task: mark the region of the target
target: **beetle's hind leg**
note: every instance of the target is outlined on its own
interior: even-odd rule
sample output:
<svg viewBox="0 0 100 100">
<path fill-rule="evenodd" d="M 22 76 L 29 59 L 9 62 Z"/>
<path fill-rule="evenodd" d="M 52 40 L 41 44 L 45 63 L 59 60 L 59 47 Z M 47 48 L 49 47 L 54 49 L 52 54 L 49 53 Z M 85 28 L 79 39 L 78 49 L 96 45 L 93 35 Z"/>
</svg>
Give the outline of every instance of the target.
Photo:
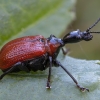
<svg viewBox="0 0 100 100">
<path fill-rule="evenodd" d="M 63 69 L 73 80 L 76 85 L 82 92 L 87 91 L 89 92 L 89 89 L 82 87 L 81 87 L 77 81 L 71 74 L 60 62 L 56 60 L 55 63 Z"/>
<path fill-rule="evenodd" d="M 26 67 L 24 63 L 19 62 L 15 64 L 10 68 L 5 71 L 2 72 L 4 73 L 0 76 L 0 80 L 6 75 L 13 72 L 17 72 L 22 70 L 23 71 L 30 72 L 28 68 Z"/>
</svg>

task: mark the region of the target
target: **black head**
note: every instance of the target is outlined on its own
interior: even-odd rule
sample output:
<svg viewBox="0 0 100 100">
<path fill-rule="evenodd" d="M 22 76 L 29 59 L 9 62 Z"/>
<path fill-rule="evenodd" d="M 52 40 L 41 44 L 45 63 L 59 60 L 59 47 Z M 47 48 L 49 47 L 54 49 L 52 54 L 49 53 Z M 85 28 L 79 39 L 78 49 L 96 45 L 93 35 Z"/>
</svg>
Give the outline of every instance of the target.
<svg viewBox="0 0 100 100">
<path fill-rule="evenodd" d="M 83 32 L 78 29 L 79 30 L 73 31 L 64 36 L 62 40 L 63 40 L 64 44 L 69 43 L 74 43 L 79 42 L 83 40 L 88 41 L 92 40 L 93 36 L 92 37 L 91 33 L 100 33 L 100 32 L 90 32 L 90 28 L 91 29 L 100 21 L 100 17 L 94 24 L 85 31 Z"/>
</svg>

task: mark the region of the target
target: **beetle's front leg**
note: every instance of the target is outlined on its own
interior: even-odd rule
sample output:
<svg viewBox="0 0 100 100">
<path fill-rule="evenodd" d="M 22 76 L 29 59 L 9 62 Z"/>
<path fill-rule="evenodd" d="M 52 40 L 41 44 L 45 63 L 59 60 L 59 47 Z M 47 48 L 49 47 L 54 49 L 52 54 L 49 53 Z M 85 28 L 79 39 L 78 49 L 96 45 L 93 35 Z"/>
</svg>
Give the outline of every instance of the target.
<svg viewBox="0 0 100 100">
<path fill-rule="evenodd" d="M 51 88 L 50 83 L 51 73 L 52 61 L 52 57 L 49 56 L 49 72 L 48 77 L 47 84 L 46 88 L 50 89 Z"/>
<path fill-rule="evenodd" d="M 68 48 L 69 49 L 65 48 L 67 49 L 62 48 L 63 55 L 69 54 L 67 53 L 71 50 Z"/>
</svg>

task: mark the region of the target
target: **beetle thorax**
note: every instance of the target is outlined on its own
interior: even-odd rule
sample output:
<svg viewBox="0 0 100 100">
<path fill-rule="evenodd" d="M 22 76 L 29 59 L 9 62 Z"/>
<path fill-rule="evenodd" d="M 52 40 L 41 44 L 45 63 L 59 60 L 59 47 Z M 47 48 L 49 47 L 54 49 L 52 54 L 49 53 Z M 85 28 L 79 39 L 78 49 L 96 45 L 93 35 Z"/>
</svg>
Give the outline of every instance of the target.
<svg viewBox="0 0 100 100">
<path fill-rule="evenodd" d="M 63 41 L 61 39 L 54 37 L 56 36 L 51 35 L 50 38 L 47 39 L 47 47 L 48 45 L 47 53 L 48 51 L 49 55 L 53 56 L 56 52 L 57 54 L 57 52 L 60 48 L 61 47 L 63 46 Z"/>
</svg>

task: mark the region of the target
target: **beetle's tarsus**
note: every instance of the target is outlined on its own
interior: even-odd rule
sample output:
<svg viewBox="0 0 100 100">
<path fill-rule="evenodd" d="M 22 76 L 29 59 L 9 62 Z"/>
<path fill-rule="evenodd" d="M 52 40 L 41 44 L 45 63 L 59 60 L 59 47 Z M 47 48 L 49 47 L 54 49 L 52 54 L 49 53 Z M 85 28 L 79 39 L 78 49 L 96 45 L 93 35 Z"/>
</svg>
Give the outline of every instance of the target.
<svg viewBox="0 0 100 100">
<path fill-rule="evenodd" d="M 77 84 L 77 87 L 83 92 L 88 91 L 89 93 L 89 89 L 82 87 L 81 86 Z"/>
<path fill-rule="evenodd" d="M 47 82 L 47 86 L 46 87 L 47 89 L 51 89 L 50 82 Z"/>
<path fill-rule="evenodd" d="M 46 87 L 46 89 L 51 89 L 51 85 L 50 87 Z"/>
</svg>

